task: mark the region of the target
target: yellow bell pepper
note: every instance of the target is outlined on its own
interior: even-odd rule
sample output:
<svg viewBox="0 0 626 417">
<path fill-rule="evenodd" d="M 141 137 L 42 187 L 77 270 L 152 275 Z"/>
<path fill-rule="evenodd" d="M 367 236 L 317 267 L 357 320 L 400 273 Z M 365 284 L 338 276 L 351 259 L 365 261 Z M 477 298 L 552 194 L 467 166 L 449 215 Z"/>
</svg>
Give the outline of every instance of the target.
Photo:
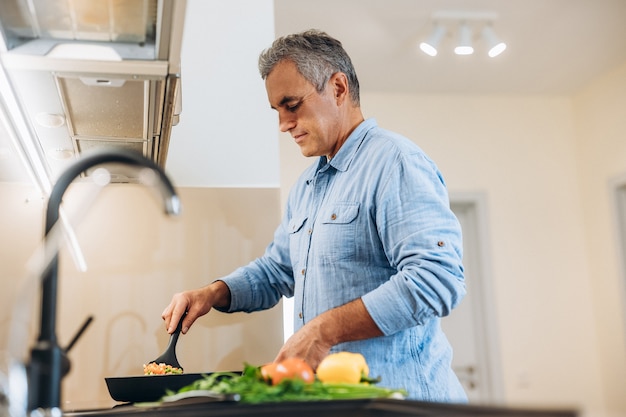
<svg viewBox="0 0 626 417">
<path fill-rule="evenodd" d="M 369 374 L 369 368 L 364 357 L 360 353 L 344 352 L 339 352 L 328 355 L 324 358 L 317 367 L 316 374 L 318 379 L 323 382 L 330 383 L 358 383 L 363 379 L 367 379 Z"/>
</svg>

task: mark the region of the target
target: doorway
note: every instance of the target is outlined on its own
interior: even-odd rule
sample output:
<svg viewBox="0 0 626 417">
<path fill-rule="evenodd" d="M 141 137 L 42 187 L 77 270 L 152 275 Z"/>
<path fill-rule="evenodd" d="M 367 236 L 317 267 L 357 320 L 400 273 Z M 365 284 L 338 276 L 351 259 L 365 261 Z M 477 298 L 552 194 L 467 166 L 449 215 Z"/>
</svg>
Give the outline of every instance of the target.
<svg viewBox="0 0 626 417">
<path fill-rule="evenodd" d="M 451 208 L 459 220 L 463 233 L 463 260 L 467 290 L 467 294 L 461 303 L 450 315 L 442 320 L 442 327 L 454 350 L 453 368 L 466 390 L 470 403 L 498 403 L 503 398 L 496 330 L 496 316 L 488 265 L 488 241 L 486 207 L 486 198 L 482 193 L 451 195 Z"/>
<path fill-rule="evenodd" d="M 621 268 L 620 273 L 622 281 L 621 290 L 624 317 L 626 318 L 626 175 L 622 175 L 622 176 L 613 181 L 612 185 L 614 202 L 615 222 L 618 228 L 618 260 L 619 258 Z"/>
</svg>

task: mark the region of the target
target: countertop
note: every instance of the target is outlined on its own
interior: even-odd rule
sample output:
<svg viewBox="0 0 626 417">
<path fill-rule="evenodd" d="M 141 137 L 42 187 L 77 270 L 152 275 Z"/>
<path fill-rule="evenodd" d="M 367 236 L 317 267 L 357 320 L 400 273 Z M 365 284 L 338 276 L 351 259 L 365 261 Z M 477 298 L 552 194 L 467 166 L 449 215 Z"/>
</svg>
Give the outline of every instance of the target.
<svg viewBox="0 0 626 417">
<path fill-rule="evenodd" d="M 173 403 L 150 406 L 138 406 L 130 404 L 120 404 L 113 407 L 87 410 L 64 411 L 64 416 L 71 417 L 133 417 L 154 416 L 163 417 L 168 416 L 181 417 L 204 416 L 245 416 L 268 417 L 296 416 L 301 417 L 321 416 L 328 417 L 378 416 L 396 417 L 413 416 L 478 417 L 494 416 L 511 417 L 576 417 L 579 413 L 573 409 L 551 409 L 515 408 L 495 406 L 467 405 L 435 403 L 407 400 L 381 399 L 317 401 L 303 402 L 290 402 L 255 404 L 243 404 L 231 402 L 211 402 L 204 399 L 188 399 Z"/>
</svg>

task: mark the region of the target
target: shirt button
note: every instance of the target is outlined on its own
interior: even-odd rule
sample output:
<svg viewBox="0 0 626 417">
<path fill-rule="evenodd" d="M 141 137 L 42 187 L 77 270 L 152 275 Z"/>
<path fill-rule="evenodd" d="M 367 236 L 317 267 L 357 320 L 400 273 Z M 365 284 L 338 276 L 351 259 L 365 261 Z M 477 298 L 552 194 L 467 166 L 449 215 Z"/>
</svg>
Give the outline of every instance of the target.
<svg viewBox="0 0 626 417">
<path fill-rule="evenodd" d="M 303 315 L 301 311 L 298 315 L 298 316 L 301 320 L 303 317 Z"/>
<path fill-rule="evenodd" d="M 303 269 L 301 271 L 301 275 L 305 275 L 305 271 L 307 270 Z"/>
<path fill-rule="evenodd" d="M 308 233 L 309 235 L 312 234 L 312 229 L 308 229 Z"/>
<path fill-rule="evenodd" d="M 442 247 L 446 244 L 442 241 L 438 241 L 437 244 L 439 247 Z"/>
<path fill-rule="evenodd" d="M 334 212 L 330 217 L 332 221 L 333 220 L 336 220 L 337 216 Z"/>
</svg>

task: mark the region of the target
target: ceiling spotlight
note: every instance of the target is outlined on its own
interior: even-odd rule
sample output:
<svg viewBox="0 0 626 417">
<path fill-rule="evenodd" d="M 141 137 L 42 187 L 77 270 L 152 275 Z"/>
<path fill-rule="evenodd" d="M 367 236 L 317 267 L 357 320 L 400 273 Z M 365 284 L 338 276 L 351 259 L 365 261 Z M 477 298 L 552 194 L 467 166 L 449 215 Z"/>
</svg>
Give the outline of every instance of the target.
<svg viewBox="0 0 626 417">
<path fill-rule="evenodd" d="M 436 56 L 438 52 L 437 48 L 441 40 L 446 32 L 445 28 L 441 25 L 437 24 L 434 28 L 433 31 L 429 37 L 425 42 L 421 42 L 419 46 L 421 50 L 425 53 L 430 56 Z"/>
<path fill-rule="evenodd" d="M 474 50 L 472 46 L 472 42 L 471 35 L 472 35 L 470 27 L 465 23 L 461 23 L 459 30 L 459 42 L 458 46 L 454 50 L 455 54 L 460 55 L 469 55 L 473 54 Z"/>
<path fill-rule="evenodd" d="M 495 34 L 491 26 L 488 25 L 483 28 L 482 35 L 484 39 L 488 46 L 488 53 L 489 57 L 493 57 L 497 56 L 503 52 L 506 48 L 506 44 L 499 39 Z"/>
</svg>

